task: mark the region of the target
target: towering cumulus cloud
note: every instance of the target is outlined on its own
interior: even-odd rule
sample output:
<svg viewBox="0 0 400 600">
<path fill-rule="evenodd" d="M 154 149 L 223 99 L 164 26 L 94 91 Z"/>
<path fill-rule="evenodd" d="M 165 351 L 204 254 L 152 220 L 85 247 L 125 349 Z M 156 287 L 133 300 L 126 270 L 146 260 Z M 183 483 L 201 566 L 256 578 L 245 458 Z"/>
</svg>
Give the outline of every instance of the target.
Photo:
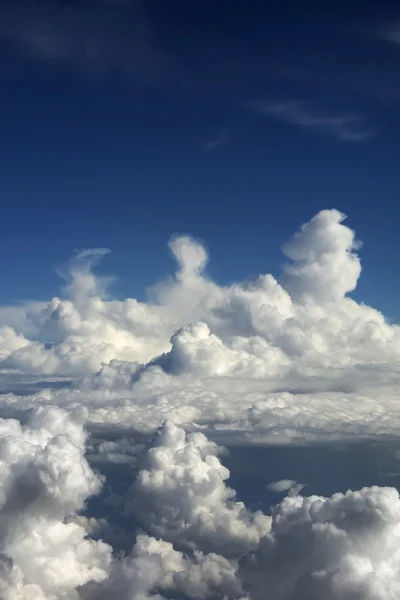
<svg viewBox="0 0 400 600">
<path fill-rule="evenodd" d="M 0 309 L 0 600 L 142 600 L 153 598 L 312 600 L 385 600 L 400 596 L 400 500 L 394 485 L 398 477 L 400 329 L 374 309 L 351 298 L 361 272 L 356 237 L 338 210 L 324 210 L 312 218 L 282 247 L 287 262 L 279 279 L 267 274 L 242 283 L 220 286 L 205 274 L 209 254 L 200 242 L 188 237 L 173 237 L 169 247 L 178 264 L 176 274 L 154 285 L 148 302 L 112 300 L 108 290 L 109 278 L 95 276 L 94 270 L 107 249 L 81 250 L 60 274 L 65 282 L 61 295 L 46 302 Z M 335 457 L 344 457 L 343 449 L 356 442 L 378 459 L 376 469 L 365 482 L 360 475 L 351 483 L 317 479 L 316 460 L 330 451 Z M 295 472 L 285 457 L 308 456 Z M 336 458 L 345 470 L 351 461 L 351 449 L 345 459 Z M 338 467 L 329 466 L 333 478 Z"/>
<path fill-rule="evenodd" d="M 137 478 L 131 489 L 129 507 L 147 526 L 151 532 L 166 539 L 179 541 L 190 547 L 205 547 L 211 550 L 223 550 L 225 554 L 238 555 L 249 549 L 257 546 L 261 536 L 269 530 L 269 519 L 260 512 L 252 515 L 241 502 L 235 502 L 235 491 L 225 486 L 224 482 L 229 476 L 229 472 L 217 458 L 218 447 L 200 433 L 185 435 L 184 430 L 167 421 L 157 433 L 152 445 L 146 454 L 144 468 L 140 470 Z"/>
<path fill-rule="evenodd" d="M 353 232 L 347 227 L 342 224 L 345 216 L 337 210 L 324 210 L 319 213 L 308 223 L 302 226 L 301 230 L 287 243 L 283 247 L 284 254 L 292 260 L 292 264 L 285 267 L 285 286 L 294 298 L 319 302 L 334 302 L 343 298 L 345 294 L 354 290 L 361 271 L 360 260 L 354 252 L 359 246 L 355 241 Z"/>
</svg>

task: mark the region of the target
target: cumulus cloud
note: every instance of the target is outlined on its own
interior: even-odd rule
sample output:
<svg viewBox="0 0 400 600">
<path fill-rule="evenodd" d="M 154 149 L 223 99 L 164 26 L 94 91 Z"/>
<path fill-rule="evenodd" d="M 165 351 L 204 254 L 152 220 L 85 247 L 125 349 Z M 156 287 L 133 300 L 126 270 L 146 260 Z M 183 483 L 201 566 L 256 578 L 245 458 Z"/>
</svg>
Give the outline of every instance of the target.
<svg viewBox="0 0 400 600">
<path fill-rule="evenodd" d="M 64 290 L 68 297 L 72 297 L 77 303 L 82 304 L 84 308 L 88 299 L 92 297 L 104 297 L 107 287 L 112 280 L 112 278 L 101 277 L 94 275 L 93 270 L 110 251 L 108 248 L 95 248 L 91 249 L 86 249 L 78 251 L 70 262 L 66 270 L 62 269 L 57 270 L 61 276 L 68 282 Z"/>
<path fill-rule="evenodd" d="M 152 533 L 169 540 L 174 540 L 194 548 L 201 547 L 210 550 L 223 550 L 224 555 L 237 555 L 257 545 L 261 537 L 269 529 L 269 519 L 260 512 L 253 514 L 246 509 L 243 503 L 235 501 L 235 491 L 224 485 L 229 476 L 229 471 L 224 467 L 216 455 L 222 450 L 200 433 L 186 434 L 184 430 L 168 420 L 159 430 L 145 456 L 144 465 L 131 489 L 127 510 L 134 513 Z"/>
<path fill-rule="evenodd" d="M 362 600 L 381 600 L 397 597 L 400 590 L 400 556 L 398 550 L 400 503 L 398 492 L 393 488 L 372 487 L 344 494 L 335 494 L 330 498 L 314 496 L 306 497 L 288 497 L 273 510 L 271 530 L 262 541 L 258 550 L 241 558 L 239 574 L 245 588 L 253 600 L 269 597 L 279 600 L 316 600 L 323 598 L 330 600 L 349 600 L 355 598 Z"/>
<path fill-rule="evenodd" d="M 266 274 L 249 281 L 221 287 L 207 276 L 208 253 L 202 243 L 187 236 L 173 237 L 169 246 L 177 264 L 176 273 L 154 286 L 148 303 L 129 298 L 122 301 L 109 298 L 108 278 L 98 278 L 93 271 L 106 249 L 80 251 L 61 273 L 66 283 L 59 297 L 0 312 L 0 597 L 6 600 L 86 600 L 188 598 L 223 598 L 255 600 L 266 596 L 279 600 L 345 599 L 378 600 L 399 596 L 400 565 L 397 553 L 400 509 L 397 490 L 378 486 L 324 496 L 301 496 L 303 487 L 289 471 L 263 479 L 260 488 L 287 496 L 270 511 L 261 497 L 255 505 L 231 487 L 228 456 L 221 446 L 307 444 L 370 438 L 374 440 L 399 438 L 398 390 L 400 383 L 400 327 L 387 322 L 381 313 L 350 298 L 361 273 L 357 239 L 338 210 L 325 210 L 312 217 L 282 248 L 288 261 L 279 279 Z M 312 491 L 312 482 L 301 473 L 298 478 Z M 253 464 L 245 464 L 246 477 L 251 475 Z"/>
<path fill-rule="evenodd" d="M 361 272 L 356 235 L 345 223 L 343 214 L 333 209 L 319 212 L 282 247 L 288 261 L 279 280 L 267 274 L 246 282 L 225 286 L 217 285 L 204 273 L 209 254 L 201 243 L 186 236 L 172 238 L 169 247 L 178 264 L 175 275 L 157 284 L 151 292 L 152 301 L 141 302 L 128 298 L 120 302 L 107 298 L 107 279 L 95 277 L 92 268 L 106 251 L 101 249 L 79 253 L 63 274 L 67 282 L 63 298 L 53 298 L 44 306 L 28 307 L 20 328 L 3 327 L 0 339 L 2 389 L 15 389 L 17 378 L 42 377 L 45 390 L 34 396 L 27 394 L 18 403 L 27 407 L 52 402 L 66 408 L 75 403 L 89 406 L 91 422 L 109 422 L 152 432 L 167 419 L 190 427 L 207 426 L 219 435 L 236 432 L 237 437 L 264 443 L 268 440 L 331 439 L 356 435 L 394 435 L 400 427 L 396 406 L 396 388 L 399 384 L 400 328 L 387 322 L 382 314 L 370 307 L 355 302 L 349 295 L 355 288 Z M 70 378 L 70 389 L 45 386 L 49 377 Z M 0 404 L 13 404 L 16 398 L 3 396 Z"/>
<path fill-rule="evenodd" d="M 0 328 L 0 358 L 6 358 L 9 354 L 26 346 L 29 345 L 29 341 L 21 334 L 16 333 L 14 329 L 9 326 L 5 326 Z"/>
<path fill-rule="evenodd" d="M 78 598 L 76 589 L 91 580 L 100 581 L 107 577 L 110 560 L 110 548 L 101 542 L 86 539 L 85 529 L 73 522 L 65 522 L 66 517 L 75 514 L 82 509 L 87 497 L 98 492 L 102 481 L 91 469 L 84 457 L 85 436 L 82 425 L 87 415 L 80 410 L 69 415 L 64 411 L 54 408 L 39 408 L 33 412 L 27 424 L 23 426 L 16 420 L 0 420 L 0 530 L 2 597 L 27 599 Z"/>
<path fill-rule="evenodd" d="M 240 598 L 242 594 L 241 585 L 236 575 L 237 563 L 215 553 L 205 554 L 198 550 L 190 557 L 175 549 L 171 543 L 140 533 L 131 554 L 120 560 L 115 561 L 108 580 L 105 584 L 88 586 L 84 597 L 106 600 L 116 597 L 122 600 L 153 598 L 169 597 L 173 594 L 182 595 L 187 598 L 211 598 L 225 596 L 233 598 Z"/>
<path fill-rule="evenodd" d="M 188 434 L 171 422 L 166 422 L 148 446 L 142 449 L 142 465 L 126 499 L 129 514 L 136 513 L 145 532 L 139 533 L 131 551 L 113 556 L 110 545 L 90 537 L 108 525 L 106 521 L 79 515 L 88 497 L 100 491 L 102 480 L 90 468 L 84 457 L 86 438 L 82 425 L 87 415 L 80 410 L 69 414 L 56 407 L 34 410 L 25 426 L 13 419 L 1 419 L 0 467 L 0 593 L 7 600 L 52 600 L 63 597 L 67 600 L 158 599 L 169 597 L 204 598 L 224 597 L 255 600 L 269 596 L 277 600 L 330 599 L 386 600 L 399 594 L 400 556 L 398 552 L 400 524 L 400 497 L 394 488 L 376 486 L 334 494 L 330 497 L 289 495 L 273 508 L 271 516 L 259 512 L 253 513 L 235 498 L 235 492 L 225 485 L 229 473 L 217 457 L 224 450 L 200 433 Z M 287 480 L 273 483 L 275 491 L 294 489 L 295 481 Z"/>
<path fill-rule="evenodd" d="M 182 237 L 176 237 L 171 240 L 169 244 L 169 247 L 179 266 L 179 270 L 177 275 L 178 279 L 190 279 L 200 275 L 206 264 L 208 258 L 207 253 L 204 248 L 200 243 L 195 241 L 189 237 L 186 236 Z"/>
<path fill-rule="evenodd" d="M 303 488 L 304 488 L 304 484 L 299 484 L 293 480 L 283 479 L 285 480 L 280 480 L 275 482 L 271 482 L 271 483 L 267 485 L 267 489 L 274 492 L 278 493 L 287 492 L 289 496 L 294 496 L 300 493 Z"/>
<path fill-rule="evenodd" d="M 290 241 L 283 246 L 283 253 L 292 260 L 292 264 L 285 267 L 285 286 L 293 298 L 310 298 L 318 303 L 326 301 L 336 301 L 341 299 L 348 293 L 355 289 L 361 270 L 360 258 L 354 252 L 360 245 L 355 241 L 353 231 L 341 224 L 346 216 L 336 210 L 324 210 L 319 213 L 308 223 L 302 226 L 300 232 L 296 233 Z"/>
</svg>

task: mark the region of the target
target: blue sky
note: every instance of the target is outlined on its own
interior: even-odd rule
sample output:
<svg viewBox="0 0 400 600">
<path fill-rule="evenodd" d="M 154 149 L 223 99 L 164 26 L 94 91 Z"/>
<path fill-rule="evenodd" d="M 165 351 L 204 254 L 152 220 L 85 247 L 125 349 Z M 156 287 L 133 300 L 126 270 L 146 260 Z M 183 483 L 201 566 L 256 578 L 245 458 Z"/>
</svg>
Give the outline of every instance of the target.
<svg viewBox="0 0 400 600">
<path fill-rule="evenodd" d="M 398 68 L 400 64 L 400 12 L 394 3 L 325 3 L 322 8 L 310 3 L 287 2 L 280 9 L 275 3 L 207 1 L 201 3 L 146 1 L 15 2 L 1 3 L 0 94 L 2 230 L 0 245 L 2 254 L 0 303 L 7 304 L 29 299 L 44 299 L 59 292 L 59 281 L 53 268 L 70 257 L 74 249 L 101 246 L 112 250 L 100 269 L 117 276 L 115 295 L 143 297 L 144 289 L 174 269 L 165 244 L 173 233 L 189 233 L 204 240 L 211 251 L 210 274 L 222 283 L 268 271 L 278 275 L 284 259 L 279 248 L 299 226 L 321 209 L 335 207 L 348 215 L 348 224 L 365 244 L 360 252 L 364 270 L 355 295 L 399 321 L 397 272 L 399 197 L 397 145 L 400 128 Z"/>
</svg>

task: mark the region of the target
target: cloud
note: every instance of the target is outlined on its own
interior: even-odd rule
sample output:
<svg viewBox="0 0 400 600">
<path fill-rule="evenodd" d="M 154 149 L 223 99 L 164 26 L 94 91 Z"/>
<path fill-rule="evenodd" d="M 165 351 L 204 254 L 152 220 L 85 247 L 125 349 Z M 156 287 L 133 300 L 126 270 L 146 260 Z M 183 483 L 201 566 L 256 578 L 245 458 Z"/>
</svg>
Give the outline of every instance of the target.
<svg viewBox="0 0 400 600">
<path fill-rule="evenodd" d="M 387 41 L 396 44 L 400 44 L 400 21 L 395 21 L 386 24 L 386 25 L 380 28 L 379 32 L 381 37 Z"/>
<path fill-rule="evenodd" d="M 360 245 L 341 211 L 324 209 L 302 226 L 282 248 L 287 261 L 279 278 L 267 275 L 221 287 L 207 276 L 208 251 L 201 242 L 188 236 L 175 236 L 168 245 L 176 262 L 176 273 L 155 285 L 147 302 L 110 299 L 107 278 L 98 277 L 93 270 L 106 251 L 99 248 L 78 253 L 60 274 L 66 283 L 59 298 L 0 310 L 0 597 L 9 600 L 112 600 L 161 600 L 171 598 L 258 600 L 266 596 L 279 600 L 354 600 L 380 600 L 399 596 L 399 562 L 400 500 L 395 488 L 373 486 L 334 494 L 302 496 L 302 481 L 307 481 L 307 491 L 316 485 L 306 463 L 298 475 L 284 465 L 277 473 L 281 445 L 308 446 L 311 454 L 332 443 L 336 453 L 342 448 L 340 441 L 369 440 L 371 445 L 386 442 L 384 457 L 391 453 L 390 472 L 396 471 L 400 416 L 398 394 L 400 383 L 400 327 L 387 322 L 381 313 L 349 297 L 361 276 Z M 240 459 L 241 446 L 272 445 L 273 470 L 265 468 L 265 479 L 255 482 L 251 474 L 260 472 L 249 459 L 239 474 L 230 467 L 234 481 L 246 481 L 242 489 L 235 490 L 227 467 L 230 447 Z M 266 489 L 287 496 L 270 510 L 266 505 Z M 253 486 L 263 491 L 255 503 L 250 498 Z M 388 472 L 379 454 L 379 469 Z"/>
<path fill-rule="evenodd" d="M 205 548 L 209 551 L 222 551 L 224 555 L 234 556 L 257 546 L 260 539 L 269 529 L 269 519 L 260 512 L 253 514 L 247 510 L 243 503 L 235 501 L 235 492 L 224 484 L 230 472 L 222 465 L 217 456 L 222 450 L 200 433 L 189 434 L 168 420 L 158 431 L 145 455 L 145 461 L 131 489 L 127 507 L 128 512 L 135 514 L 151 533 L 168 540 L 178 542 L 194 548 L 198 547 Z"/>
<path fill-rule="evenodd" d="M 132 2 L 116 1 L 95 1 L 83 0 L 78 3 L 45 0 L 39 3 L 26 2 L 21 0 L 10 3 L 3 3 L 0 9 L 1 24 L 0 29 L 0 38 L 9 49 L 21 56 L 37 61 L 57 65 L 71 65 L 95 75 L 104 75 L 115 73 L 135 78 L 142 83 L 148 83 L 160 78 L 165 67 L 165 53 L 161 52 L 142 2 L 138 0 Z"/>
<path fill-rule="evenodd" d="M 336 210 L 320 211 L 309 223 L 304 225 L 282 249 L 284 253 L 293 262 L 285 267 L 285 287 L 293 297 L 312 297 L 319 302 L 334 301 L 343 297 L 355 289 L 361 272 L 360 260 L 355 252 L 361 245 L 355 241 L 353 232 L 348 228 L 342 225 L 345 215 Z"/>
<path fill-rule="evenodd" d="M 222 128 L 215 137 L 204 144 L 203 149 L 203 153 L 208 154 L 214 152 L 223 145 L 227 143 L 229 138 L 226 130 Z"/>
<path fill-rule="evenodd" d="M 298 495 L 305 486 L 303 484 L 299 484 L 293 480 L 289 480 L 285 479 L 280 481 L 272 482 L 267 485 L 267 489 L 274 492 L 279 493 L 288 492 L 288 496 L 294 496 Z"/>
<path fill-rule="evenodd" d="M 169 243 L 169 248 L 171 251 L 178 264 L 179 270 L 177 276 L 178 278 L 183 279 L 195 278 L 196 276 L 200 276 L 208 261 L 208 256 L 206 251 L 202 244 L 187 236 L 175 236 Z"/>
<path fill-rule="evenodd" d="M 358 114 L 325 111 L 312 108 L 304 101 L 298 100 L 278 101 L 273 101 L 265 99 L 261 99 L 253 102 L 248 105 L 250 109 L 263 115 L 295 125 L 299 127 L 327 135 L 343 142 L 360 142 L 368 140 L 377 133 L 376 128 L 371 128 L 365 118 Z"/>
<path fill-rule="evenodd" d="M 202 243 L 187 236 L 173 237 L 169 247 L 177 263 L 176 273 L 153 287 L 152 301 L 140 302 L 130 298 L 120 301 L 107 298 L 106 280 L 96 277 L 90 269 L 104 251 L 90 251 L 76 257 L 63 275 L 68 279 L 63 298 L 55 298 L 33 309 L 31 304 L 13 326 L 0 330 L 0 378 L 2 391 L 20 391 L 24 397 L 1 395 L 0 406 L 9 412 L 14 405 L 28 409 L 39 403 L 53 403 L 64 408 L 76 405 L 89 406 L 92 423 L 108 423 L 152 433 L 167 419 L 190 428 L 205 428 L 220 440 L 228 436 L 242 443 L 288 443 L 294 440 L 346 439 L 350 436 L 395 435 L 400 431 L 400 420 L 396 405 L 400 357 L 400 327 L 387 322 L 381 313 L 350 298 L 361 272 L 356 235 L 344 222 L 345 216 L 335 209 L 320 211 L 282 247 L 288 260 L 279 279 L 264 274 L 252 280 L 227 286 L 216 285 L 205 272 L 209 254 Z"/>
<path fill-rule="evenodd" d="M 191 557 L 177 550 L 171 543 L 143 534 L 139 534 L 131 554 L 119 561 L 114 561 L 109 579 L 101 585 L 93 585 L 86 588 L 87 597 L 99 600 L 108 600 L 117 597 L 123 600 L 130 600 L 138 598 L 161 598 L 160 591 L 168 597 L 174 592 L 187 598 L 213 598 L 221 595 L 233 598 L 240 598 L 242 594 L 241 585 L 236 576 L 236 563 L 231 561 L 220 555 L 214 553 L 206 554 L 198 550 Z"/>
<path fill-rule="evenodd" d="M 288 497 L 273 509 L 271 530 L 262 541 L 257 551 L 242 558 L 238 575 L 252 600 L 271 597 L 277 600 L 316 600 L 322 598 L 329 600 L 339 600 L 357 598 L 361 600 L 383 600 L 390 597 L 396 597 L 399 592 L 399 556 L 397 551 L 399 530 L 400 502 L 398 492 L 393 488 L 372 487 L 353 492 L 349 490 L 346 494 L 335 494 L 330 498 L 314 496 L 306 497 Z"/>
<path fill-rule="evenodd" d="M 50 407 L 32 410 L 25 425 L 13 419 L 0 419 L 0 594 L 6 600 L 51 600 L 62 597 L 66 600 L 157 599 L 182 597 L 205 600 L 220 597 L 255 600 L 268 596 L 277 600 L 330 599 L 384 600 L 399 595 L 400 558 L 398 552 L 400 524 L 400 498 L 396 488 L 374 486 L 327 496 L 290 494 L 274 507 L 270 515 L 252 511 L 236 499 L 236 492 L 225 484 L 230 474 L 217 457 L 225 451 L 200 433 L 189 434 L 169 421 L 164 423 L 149 444 L 140 449 L 141 465 L 127 494 L 117 506 L 119 523 L 124 523 L 124 506 L 128 517 L 138 516 L 142 530 L 122 555 L 100 539 L 110 526 L 100 511 L 107 511 L 107 502 L 97 505 L 97 518 L 80 514 L 91 496 L 100 492 L 103 481 L 90 467 L 85 457 L 87 435 L 83 427 L 88 414 L 80 409 L 68 411 Z M 292 489 L 295 482 L 286 480 L 272 484 L 277 491 Z"/>
<path fill-rule="evenodd" d="M 84 457 L 85 441 L 83 426 L 86 414 L 81 410 L 68 414 L 55 408 L 39 408 L 33 412 L 24 428 L 15 420 L 0 420 L 0 543 L 1 549 L 0 562 L 2 598 L 38 598 L 44 600 L 57 597 L 76 598 L 76 588 L 91 580 L 100 581 L 107 578 L 111 556 L 109 547 L 101 542 L 86 539 L 86 531 L 72 520 L 66 523 L 65 519 L 81 510 L 87 497 L 98 492 L 101 486 L 101 479 L 92 471 Z"/>
<path fill-rule="evenodd" d="M 68 264 L 67 269 L 59 268 L 58 271 L 59 276 L 66 280 L 67 284 L 63 290 L 66 295 L 73 298 L 80 303 L 84 302 L 90 297 L 98 296 L 102 299 L 106 294 L 107 288 L 113 279 L 109 277 L 99 277 L 94 275 L 93 270 L 110 251 L 108 248 L 95 248 L 76 251 L 75 255 Z"/>
</svg>

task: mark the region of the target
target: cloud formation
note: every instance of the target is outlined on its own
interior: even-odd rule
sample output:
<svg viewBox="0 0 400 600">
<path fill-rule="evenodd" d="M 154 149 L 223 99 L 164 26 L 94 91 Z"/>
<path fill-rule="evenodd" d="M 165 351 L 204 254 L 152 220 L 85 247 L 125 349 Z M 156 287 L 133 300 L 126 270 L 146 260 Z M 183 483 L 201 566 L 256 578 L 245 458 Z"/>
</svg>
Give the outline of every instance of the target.
<svg viewBox="0 0 400 600">
<path fill-rule="evenodd" d="M 396 597 L 400 590 L 400 557 L 397 549 L 398 541 L 400 506 L 399 494 L 396 489 L 372 487 L 344 494 L 336 494 L 329 498 L 313 496 L 309 497 L 287 497 L 273 510 L 271 530 L 263 539 L 257 551 L 241 559 L 239 574 L 246 590 L 253 600 L 269 597 L 279 600 L 316 600 L 323 598 L 330 600 L 349 600 L 355 598 L 362 600 L 382 600 Z"/>
<path fill-rule="evenodd" d="M 381 600 L 398 597 L 400 576 L 399 540 L 400 500 L 395 488 L 375 486 L 331 495 L 302 495 L 304 488 L 290 473 L 260 483 L 266 493 L 287 495 L 271 510 L 260 500 L 256 508 L 230 486 L 226 446 L 309 444 L 359 439 L 388 440 L 399 437 L 400 327 L 387 322 L 381 313 L 350 298 L 361 273 L 358 243 L 343 214 L 333 209 L 319 212 L 282 247 L 287 260 L 279 279 L 266 275 L 227 286 L 218 285 L 205 274 L 209 254 L 202 243 L 187 236 L 173 238 L 169 246 L 178 266 L 175 274 L 154 286 L 151 302 L 110 299 L 107 287 L 110 279 L 97 277 L 92 271 L 105 249 L 82 250 L 61 273 L 66 283 L 59 298 L 0 313 L 12 319 L 0 327 L 0 594 L 6 600 L 139 600 L 172 598 L 258 600 L 266 595 L 277 600 Z"/>
<path fill-rule="evenodd" d="M 20 405 L 29 408 L 39 403 L 53 403 L 65 408 L 77 404 L 90 408 L 90 420 L 95 423 L 110 422 L 148 432 L 154 431 L 167 419 L 194 428 L 206 426 L 218 436 L 230 434 L 255 441 L 306 439 L 336 439 L 350 436 L 395 435 L 400 428 L 396 405 L 400 355 L 400 327 L 387 322 L 382 314 L 370 307 L 355 302 L 348 294 L 354 290 L 361 272 L 357 241 L 354 232 L 344 224 L 344 215 L 336 210 L 323 210 L 310 220 L 282 247 L 287 259 L 280 280 L 266 274 L 247 282 L 220 287 L 205 275 L 208 253 L 200 242 L 185 236 L 171 239 L 170 249 L 177 262 L 177 274 L 154 286 L 153 302 L 143 303 L 131 298 L 118 302 L 107 297 L 107 279 L 98 278 L 92 273 L 93 262 L 104 254 L 104 249 L 84 251 L 73 259 L 65 278 L 64 298 L 54 298 L 45 305 L 29 305 L 18 326 L 0 328 L 0 340 L 2 389 L 12 391 L 31 382 L 38 390 L 35 395 L 25 393 L 21 399 L 4 395 L 0 399 L 0 406 Z"/>
<path fill-rule="evenodd" d="M 128 510 L 136 514 L 150 532 L 165 539 L 179 542 L 193 548 L 206 548 L 210 551 L 222 551 L 226 554 L 237 556 L 258 545 L 260 538 L 269 530 L 269 519 L 260 512 L 253 514 L 247 510 L 243 503 L 235 501 L 235 492 L 224 484 L 230 473 L 221 463 L 216 455 L 222 450 L 200 433 L 186 435 L 184 430 L 178 427 L 170 421 L 166 421 L 157 433 L 145 456 L 145 463 L 131 489 Z"/>
<path fill-rule="evenodd" d="M 331 599 L 385 600 L 399 594 L 400 556 L 398 551 L 400 524 L 400 499 L 397 489 L 377 486 L 334 494 L 330 497 L 290 494 L 273 508 L 271 515 L 253 512 L 235 498 L 235 492 L 224 484 L 230 474 L 217 457 L 225 451 L 200 433 L 189 434 L 169 421 L 164 424 L 147 447 L 143 447 L 139 471 L 121 505 L 124 516 L 138 515 L 142 530 L 122 556 L 98 538 L 108 526 L 107 519 L 80 516 L 89 496 L 99 493 L 103 481 L 90 467 L 84 456 L 87 437 L 82 426 L 87 415 L 80 410 L 68 413 L 56 408 L 39 408 L 32 412 L 25 426 L 12 419 L 0 420 L 0 593 L 5 600 L 55 600 L 110 600 L 117 597 L 121 600 L 178 597 L 201 599 L 220 597 L 255 600 L 269 595 L 277 600 Z M 285 491 L 294 481 L 274 483 L 276 491 Z"/>
</svg>

